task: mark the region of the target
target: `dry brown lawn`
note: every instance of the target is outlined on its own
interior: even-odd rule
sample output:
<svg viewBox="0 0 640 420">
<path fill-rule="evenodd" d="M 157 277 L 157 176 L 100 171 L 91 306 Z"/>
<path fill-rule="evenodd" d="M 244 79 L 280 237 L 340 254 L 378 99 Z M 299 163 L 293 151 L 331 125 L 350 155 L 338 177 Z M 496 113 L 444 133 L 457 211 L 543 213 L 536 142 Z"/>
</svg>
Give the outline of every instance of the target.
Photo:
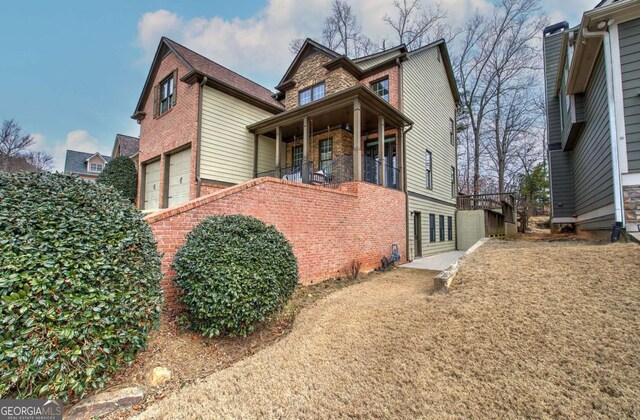
<svg viewBox="0 0 640 420">
<path fill-rule="evenodd" d="M 601 245 L 579 241 L 491 241 L 465 261 L 449 295 L 430 295 L 433 272 L 410 272 L 403 268 L 332 294 L 301 311 L 290 334 L 256 354 L 166 397 L 141 414 L 142 418 L 325 418 L 348 417 L 404 418 L 553 417 L 584 418 L 605 417 L 640 417 L 640 247 L 632 244 Z"/>
</svg>

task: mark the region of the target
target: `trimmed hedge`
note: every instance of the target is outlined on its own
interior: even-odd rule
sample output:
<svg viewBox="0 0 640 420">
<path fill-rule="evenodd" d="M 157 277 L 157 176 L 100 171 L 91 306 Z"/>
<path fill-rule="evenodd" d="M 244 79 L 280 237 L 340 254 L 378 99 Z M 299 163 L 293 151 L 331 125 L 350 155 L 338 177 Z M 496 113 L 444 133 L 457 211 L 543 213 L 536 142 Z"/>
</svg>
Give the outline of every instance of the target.
<svg viewBox="0 0 640 420">
<path fill-rule="evenodd" d="M 0 173 L 0 398 L 79 398 L 89 390 L 102 387 L 114 371 L 124 363 L 132 362 L 137 351 L 144 348 L 148 332 L 158 325 L 162 303 L 160 260 L 150 228 L 135 208 L 112 189 L 60 174 Z"/>
<path fill-rule="evenodd" d="M 124 198 L 128 199 L 131 203 L 135 203 L 137 193 L 138 177 L 136 168 L 134 163 L 129 157 L 118 157 L 113 159 L 105 166 L 103 171 L 97 177 L 96 182 L 99 184 L 109 185 L 115 188 Z"/>
<path fill-rule="evenodd" d="M 225 216 L 214 216 L 206 219 L 191 231 L 184 245 L 175 255 L 173 267 L 177 274 L 175 281 L 181 292 L 179 299 L 189 311 L 184 320 L 190 328 L 207 336 L 232 335 L 246 335 L 255 328 L 255 324 L 266 319 L 269 315 L 280 308 L 289 298 L 297 282 L 298 274 L 297 262 L 290 244 L 279 231 L 255 218 L 238 215 Z"/>
</svg>

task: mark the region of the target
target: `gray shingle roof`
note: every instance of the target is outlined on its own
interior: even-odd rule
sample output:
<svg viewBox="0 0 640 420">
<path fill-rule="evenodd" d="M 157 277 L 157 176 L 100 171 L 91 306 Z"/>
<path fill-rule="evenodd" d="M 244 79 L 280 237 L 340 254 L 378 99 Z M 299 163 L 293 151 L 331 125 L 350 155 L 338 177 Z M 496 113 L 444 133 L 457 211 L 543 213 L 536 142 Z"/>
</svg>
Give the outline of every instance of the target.
<svg viewBox="0 0 640 420">
<path fill-rule="evenodd" d="M 86 161 L 91 157 L 96 154 L 96 152 L 90 153 L 76 151 L 70 150 L 66 150 L 65 167 L 65 173 L 70 174 L 70 173 L 83 174 L 96 175 L 96 173 L 87 171 L 87 165 Z M 108 163 L 111 159 L 111 157 L 100 154 Z"/>
<path fill-rule="evenodd" d="M 139 152 L 139 138 L 125 135 L 121 134 L 116 134 L 116 142 L 119 146 L 119 156 L 130 157 L 135 154 Z M 114 150 L 114 154 L 118 152 Z"/>
</svg>

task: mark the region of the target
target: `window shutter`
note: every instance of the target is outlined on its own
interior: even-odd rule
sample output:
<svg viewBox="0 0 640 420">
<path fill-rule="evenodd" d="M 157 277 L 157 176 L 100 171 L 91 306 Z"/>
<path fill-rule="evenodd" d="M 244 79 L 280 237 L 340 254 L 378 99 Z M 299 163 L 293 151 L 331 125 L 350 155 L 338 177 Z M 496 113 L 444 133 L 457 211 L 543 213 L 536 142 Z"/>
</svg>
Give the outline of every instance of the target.
<svg viewBox="0 0 640 420">
<path fill-rule="evenodd" d="M 178 80 L 177 75 L 178 77 L 178 72 L 176 68 L 173 73 L 173 89 L 172 106 L 175 106 L 177 99 L 178 84 Z"/>
<path fill-rule="evenodd" d="M 153 98 L 154 96 L 153 103 L 153 118 L 157 117 L 159 108 L 158 100 L 159 90 L 159 85 L 155 85 L 153 91 Z"/>
</svg>

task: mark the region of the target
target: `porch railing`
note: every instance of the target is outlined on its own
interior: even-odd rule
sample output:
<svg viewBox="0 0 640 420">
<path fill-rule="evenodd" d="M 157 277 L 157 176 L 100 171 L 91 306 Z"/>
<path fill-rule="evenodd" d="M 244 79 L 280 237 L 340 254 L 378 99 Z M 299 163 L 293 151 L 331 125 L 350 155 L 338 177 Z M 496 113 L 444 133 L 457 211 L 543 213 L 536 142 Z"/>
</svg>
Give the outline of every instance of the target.
<svg viewBox="0 0 640 420">
<path fill-rule="evenodd" d="M 502 208 L 502 203 L 505 203 L 511 207 L 514 207 L 514 197 L 513 193 L 495 193 L 491 194 L 467 195 L 459 195 L 457 198 L 457 209 L 462 210 L 496 209 Z"/>
<path fill-rule="evenodd" d="M 385 178 L 385 186 L 389 188 L 399 189 L 399 169 L 391 165 L 385 163 L 384 165 L 378 160 L 363 155 L 362 160 L 363 181 L 379 185 L 381 184 L 380 173 L 381 175 L 381 170 L 384 170 Z"/>
</svg>

